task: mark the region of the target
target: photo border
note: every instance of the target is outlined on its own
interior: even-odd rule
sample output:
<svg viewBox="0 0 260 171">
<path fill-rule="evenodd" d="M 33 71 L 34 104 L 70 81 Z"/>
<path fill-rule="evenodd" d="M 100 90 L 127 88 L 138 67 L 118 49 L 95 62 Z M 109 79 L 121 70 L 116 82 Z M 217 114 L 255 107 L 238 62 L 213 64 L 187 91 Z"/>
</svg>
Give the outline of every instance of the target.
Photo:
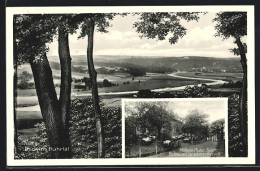
<svg viewBox="0 0 260 171">
<path fill-rule="evenodd" d="M 56 13 L 62 8 L 60 13 L 64 13 L 68 11 L 72 14 L 71 9 L 76 8 L 75 12 L 79 13 L 79 8 L 84 9 L 92 9 L 88 12 L 93 12 L 97 13 L 96 9 L 105 8 L 110 8 L 108 7 L 51 7 L 46 8 L 40 7 L 10 7 L 6 8 L 6 31 L 7 29 L 6 38 L 6 44 L 8 45 L 6 51 L 6 77 L 13 78 L 9 76 L 12 76 L 13 72 L 12 62 L 12 58 L 7 56 L 12 56 L 12 34 L 10 37 L 10 30 L 12 30 L 10 27 L 10 15 L 14 14 L 27 13 L 40 13 L 47 9 L 49 13 Z M 248 61 L 248 76 L 249 74 L 248 81 L 248 127 L 249 125 L 248 134 L 248 138 L 251 142 L 248 150 L 249 151 L 247 159 L 250 158 L 250 163 L 244 163 L 245 159 L 240 160 L 236 157 L 237 163 L 235 164 L 254 164 L 255 162 L 255 113 L 255 96 L 254 63 L 254 58 L 249 60 Z M 7 79 L 6 83 L 7 91 L 6 100 L 7 106 L 6 111 L 7 115 L 6 119 L 6 123 L 7 128 L 6 133 L 8 135 L 6 139 L 7 141 L 7 166 L 30 166 L 28 165 L 12 165 L 12 161 L 10 164 L 10 152 L 13 148 L 9 148 L 13 141 L 13 137 L 10 128 L 13 129 L 12 123 L 13 119 L 8 113 L 13 113 L 13 106 L 12 102 L 13 94 L 13 82 L 9 82 L 11 81 Z M 248 22 L 248 34 L 247 38 L 249 41 L 247 41 L 249 49 L 247 56 L 250 56 L 254 57 L 254 41 L 250 40 L 254 40 L 254 6 L 243 6 L 234 6 L 239 9 L 237 11 L 241 11 L 241 9 L 245 9 L 249 12 L 247 16 L 251 16 Z M 185 6 L 186 11 L 197 11 L 192 8 L 198 8 L 205 9 L 212 8 L 211 12 L 215 12 L 219 11 L 219 8 L 230 10 L 231 5 L 227 6 L 217 6 L 218 8 L 214 10 L 215 6 L 199 6 L 193 7 L 189 6 Z M 175 7 L 167 6 L 149 6 L 149 8 L 157 9 L 161 12 L 159 9 L 169 9 L 178 8 L 183 9 L 182 6 L 173 6 Z M 115 8 L 120 10 L 114 12 L 120 12 L 124 8 L 134 8 L 135 10 L 129 12 L 137 11 L 136 9 L 145 8 L 139 6 L 137 7 L 121 7 L 109 7 L 111 8 Z M 43 159 L 40 159 L 42 164 L 42 162 L 50 166 L 50 159 L 48 159 L 48 162 L 43 162 Z M 100 162 L 96 165 L 99 165 L 104 162 L 100 160 L 108 160 L 106 159 L 97 159 Z M 126 165 L 121 162 L 119 163 L 113 163 L 113 165 Z M 52 159 L 55 163 L 60 159 Z M 47 166 L 45 165 L 39 165 L 29 165 L 32 166 Z M 75 162 L 75 165 L 81 165 L 83 164 Z M 76 159 L 64 159 L 67 160 L 78 160 Z M 28 160 L 21 160 L 27 163 Z M 232 9 L 233 12 L 237 10 Z M 31 164 L 32 160 L 28 162 Z M 220 163 L 213 163 L 216 164 L 222 164 Z M 145 7 L 146 11 L 148 7 Z M 113 13 L 113 10 L 109 11 Z M 95 160 L 95 159 L 91 159 L 91 161 Z M 51 12 L 49 10 L 54 10 Z M 85 163 L 82 165 L 87 165 Z M 59 8 L 59 10 L 56 9 Z M 198 10 L 199 11 L 203 10 Z"/>
<path fill-rule="evenodd" d="M 218 101 L 222 101 L 225 105 L 225 109 L 222 109 L 226 112 L 224 114 L 225 116 L 225 129 L 224 127 L 225 133 L 225 157 L 196 157 L 199 159 L 195 159 L 195 157 L 179 157 L 185 160 L 189 160 L 189 162 L 194 159 L 197 160 L 203 159 L 207 160 L 211 160 L 212 159 L 214 163 L 215 158 L 220 159 L 221 162 L 221 160 L 230 158 L 228 155 L 228 97 L 212 97 L 208 98 L 123 98 L 121 99 L 122 113 L 122 152 L 123 158 L 128 159 L 130 159 L 125 157 L 125 114 L 126 116 L 125 107 L 127 102 L 156 102 L 160 101 L 167 102 L 185 102 L 183 101 L 193 102 L 200 101 L 198 102 L 207 101 L 214 102 Z M 177 157 L 164 157 L 163 160 L 167 159 L 168 160 L 172 160 L 172 162 L 176 162 Z M 150 158 L 153 160 L 157 160 L 161 158 L 159 158 Z M 138 160 L 141 158 L 135 158 L 134 159 Z M 199 162 L 198 162 L 198 164 L 204 164 Z M 232 163 L 226 163 L 229 164 L 234 164 Z M 186 163 L 181 163 L 184 164 L 188 164 Z M 209 164 L 213 164 L 211 163 L 206 163 Z M 170 163 L 165 163 L 168 164 Z"/>
</svg>

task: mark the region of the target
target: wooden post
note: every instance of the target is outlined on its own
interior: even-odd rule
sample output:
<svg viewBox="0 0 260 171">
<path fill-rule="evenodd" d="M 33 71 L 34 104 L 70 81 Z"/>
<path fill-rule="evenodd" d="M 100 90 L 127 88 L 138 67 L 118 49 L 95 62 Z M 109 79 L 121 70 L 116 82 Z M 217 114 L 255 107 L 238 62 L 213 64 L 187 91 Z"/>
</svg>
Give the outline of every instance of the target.
<svg viewBox="0 0 260 171">
<path fill-rule="evenodd" d="M 158 153 L 157 144 L 157 139 L 156 142 L 156 155 Z"/>
<path fill-rule="evenodd" d="M 139 144 L 139 158 L 141 158 L 141 146 Z"/>
</svg>

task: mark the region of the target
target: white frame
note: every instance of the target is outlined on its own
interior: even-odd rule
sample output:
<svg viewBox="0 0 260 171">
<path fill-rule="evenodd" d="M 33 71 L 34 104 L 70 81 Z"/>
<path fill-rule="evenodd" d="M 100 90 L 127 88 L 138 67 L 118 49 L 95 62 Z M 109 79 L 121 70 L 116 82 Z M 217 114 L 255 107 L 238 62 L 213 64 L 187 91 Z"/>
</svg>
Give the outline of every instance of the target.
<svg viewBox="0 0 260 171">
<path fill-rule="evenodd" d="M 235 6 L 229 5 L 231 6 L 146 6 L 148 7 L 140 6 L 120 6 L 112 7 L 106 6 L 94 7 L 82 7 L 84 6 L 76 7 L 7 7 L 6 10 L 6 75 L 7 79 L 6 83 L 7 91 L 7 96 L 6 100 L 7 104 L 7 117 L 6 121 L 7 125 L 7 166 L 61 166 L 84 165 L 163 165 L 195 164 L 255 164 L 255 80 L 254 76 L 255 72 L 254 58 L 255 56 L 254 52 L 255 47 L 254 42 L 254 6 Z M 12 34 L 13 26 L 13 14 L 32 14 L 47 13 L 51 14 L 56 13 L 79 13 L 118 12 L 116 13 L 125 12 L 172 12 L 198 12 L 205 11 L 209 12 L 230 11 L 246 11 L 248 16 L 248 27 L 247 44 L 248 50 L 247 54 L 248 62 L 248 145 L 248 157 L 238 157 L 234 158 L 228 157 L 224 159 L 222 158 L 212 158 L 208 159 L 200 158 L 193 158 L 189 160 L 186 158 L 180 158 L 172 160 L 158 159 L 146 159 L 142 158 L 138 159 L 93 159 L 50 159 L 18 160 L 14 160 L 14 141 L 13 106 L 13 80 L 12 80 L 14 71 L 13 68 L 13 32 Z"/>
</svg>

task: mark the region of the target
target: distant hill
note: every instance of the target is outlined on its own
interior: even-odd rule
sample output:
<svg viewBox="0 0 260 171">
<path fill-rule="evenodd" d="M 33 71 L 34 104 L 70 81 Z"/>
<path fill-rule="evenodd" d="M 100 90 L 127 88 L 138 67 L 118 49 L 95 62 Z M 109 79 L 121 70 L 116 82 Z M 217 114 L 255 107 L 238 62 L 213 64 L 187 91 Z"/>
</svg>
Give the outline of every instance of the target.
<svg viewBox="0 0 260 171">
<path fill-rule="evenodd" d="M 209 71 L 207 72 L 224 70 L 228 72 L 241 72 L 242 68 L 240 63 L 239 58 L 225 58 L 203 57 L 194 56 L 176 57 L 125 57 L 123 58 L 119 57 L 107 56 L 103 56 L 103 60 L 96 59 L 96 64 L 101 65 L 111 64 L 113 63 L 114 65 L 119 64 L 130 64 L 149 67 L 162 67 L 173 68 L 180 71 Z"/>
<path fill-rule="evenodd" d="M 95 55 L 94 58 L 94 62 L 96 66 L 117 67 L 127 67 L 128 65 L 149 68 L 171 68 L 175 70 L 182 71 L 203 71 L 210 72 L 215 71 L 238 72 L 242 72 L 242 68 L 240 62 L 240 57 L 234 58 L 228 58 L 230 57 L 225 58 L 207 57 L 195 56 L 173 57 L 146 56 L 135 56 L 113 55 Z M 77 56 L 72 56 L 72 65 L 87 65 L 87 60 L 85 55 L 79 55 Z M 55 60 L 55 57 L 50 58 Z"/>
</svg>

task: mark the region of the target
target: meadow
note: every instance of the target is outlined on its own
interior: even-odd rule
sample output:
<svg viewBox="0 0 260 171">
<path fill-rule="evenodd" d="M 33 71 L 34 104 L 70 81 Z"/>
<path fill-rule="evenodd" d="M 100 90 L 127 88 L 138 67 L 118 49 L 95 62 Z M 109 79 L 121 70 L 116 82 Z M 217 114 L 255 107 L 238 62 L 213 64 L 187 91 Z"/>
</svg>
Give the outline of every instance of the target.
<svg viewBox="0 0 260 171">
<path fill-rule="evenodd" d="M 243 77 L 243 74 L 241 73 L 228 73 L 224 72 L 214 73 L 204 73 L 202 72 L 198 75 L 194 74 L 197 72 L 184 72 L 180 73 L 177 73 L 177 75 L 189 77 L 200 78 L 204 78 L 220 80 L 231 81 L 241 81 Z"/>
</svg>

